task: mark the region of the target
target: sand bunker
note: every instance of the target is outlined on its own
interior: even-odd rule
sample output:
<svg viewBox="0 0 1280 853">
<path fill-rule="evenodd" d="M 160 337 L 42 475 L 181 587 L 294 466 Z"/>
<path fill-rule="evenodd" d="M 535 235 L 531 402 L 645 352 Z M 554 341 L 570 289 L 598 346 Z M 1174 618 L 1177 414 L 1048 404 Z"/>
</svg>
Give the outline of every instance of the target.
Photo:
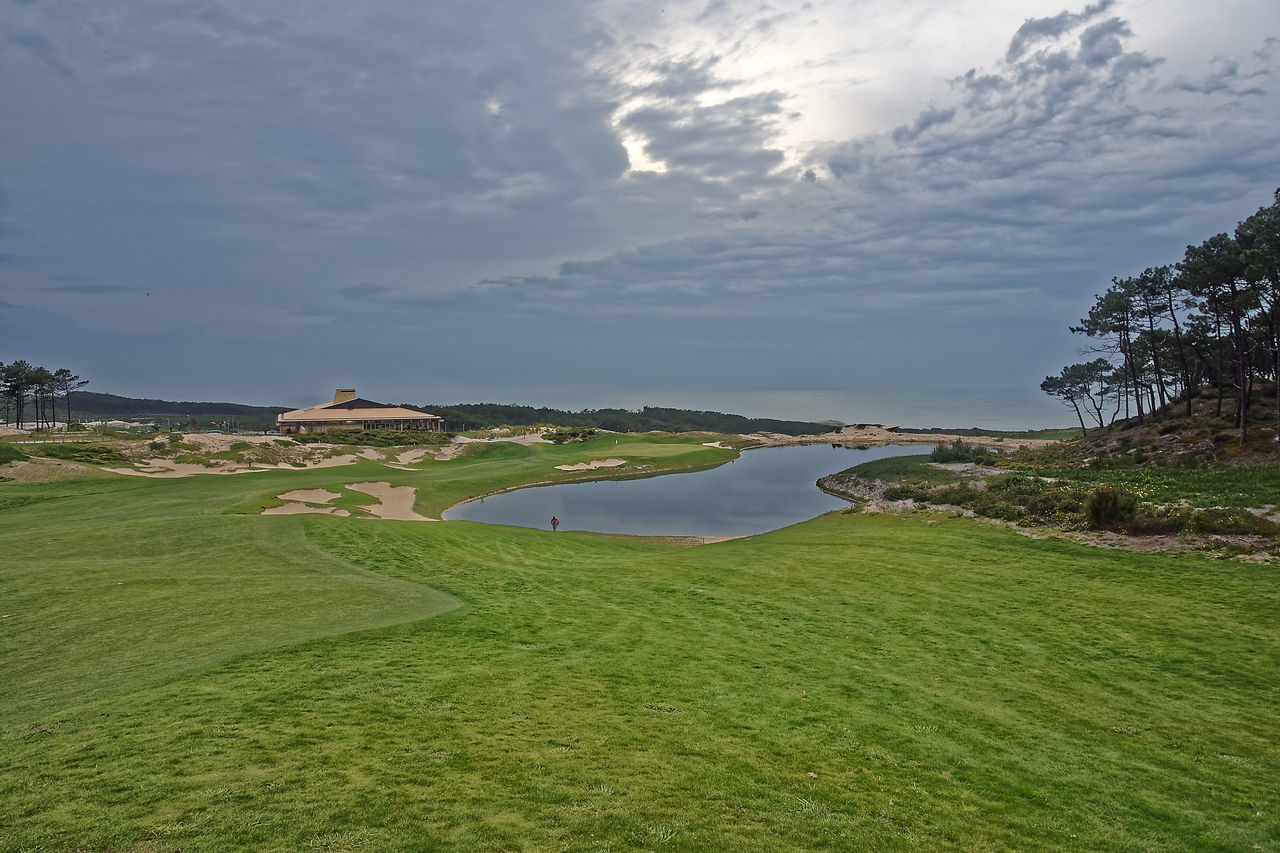
<svg viewBox="0 0 1280 853">
<path fill-rule="evenodd" d="M 733 449 L 728 445 L 724 444 L 718 440 L 716 441 L 708 442 L 704 442 L 703 445 L 704 446 L 721 449 Z"/>
<path fill-rule="evenodd" d="M 555 466 L 556 470 L 573 471 L 581 471 L 615 467 L 626 464 L 626 460 L 617 458 L 607 458 L 609 459 L 595 460 L 590 462 L 567 465 L 561 465 Z"/>
<path fill-rule="evenodd" d="M 427 454 L 432 452 L 436 448 L 426 447 L 420 447 L 399 453 L 396 457 L 396 463 L 402 466 L 407 466 L 421 461 Z"/>
<path fill-rule="evenodd" d="M 327 503 L 339 497 L 340 493 L 334 492 L 321 488 L 314 489 L 296 489 L 276 496 L 281 500 L 315 503 Z"/>
<path fill-rule="evenodd" d="M 323 514 L 345 517 L 350 515 L 348 510 L 328 506 L 318 507 L 296 502 L 290 502 L 279 506 L 264 509 L 261 514 L 266 515 Z"/>
<path fill-rule="evenodd" d="M 379 518 L 397 520 L 424 521 L 437 521 L 420 515 L 413 511 L 416 489 L 410 486 L 392 486 L 386 482 L 363 483 L 347 484 L 347 488 L 373 496 L 379 500 L 379 504 L 362 507 Z"/>
<path fill-rule="evenodd" d="M 152 458 L 137 463 L 141 468 L 108 467 L 101 470 L 124 475 L 157 478 L 178 478 L 201 474 L 237 474 L 271 470 L 271 466 L 247 465 L 219 460 L 212 466 L 188 463 L 179 463 L 170 459 Z"/>
<path fill-rule="evenodd" d="M 339 497 L 341 494 L 323 489 L 299 489 L 280 494 L 278 498 L 288 502 L 280 506 L 264 509 L 262 514 L 271 515 L 286 515 L 312 513 L 346 517 L 350 515 L 348 510 L 327 506 L 313 506 L 308 504 L 325 504 Z"/>
</svg>

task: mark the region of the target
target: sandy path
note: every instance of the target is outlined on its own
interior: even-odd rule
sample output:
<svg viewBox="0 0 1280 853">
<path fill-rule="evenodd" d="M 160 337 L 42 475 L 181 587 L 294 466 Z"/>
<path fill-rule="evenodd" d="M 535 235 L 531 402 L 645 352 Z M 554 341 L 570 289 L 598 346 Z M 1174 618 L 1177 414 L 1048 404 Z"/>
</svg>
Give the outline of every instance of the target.
<svg viewBox="0 0 1280 853">
<path fill-rule="evenodd" d="M 413 509 L 417 489 L 410 486 L 392 486 L 386 482 L 363 483 L 347 484 L 347 488 L 370 495 L 378 499 L 379 504 L 362 507 L 378 517 L 384 519 L 418 521 L 438 521 L 417 514 Z"/>
<path fill-rule="evenodd" d="M 555 466 L 556 470 L 573 471 L 581 471 L 615 467 L 626 464 L 626 460 L 618 458 L 607 458 L 609 459 L 595 460 L 590 462 Z"/>
</svg>

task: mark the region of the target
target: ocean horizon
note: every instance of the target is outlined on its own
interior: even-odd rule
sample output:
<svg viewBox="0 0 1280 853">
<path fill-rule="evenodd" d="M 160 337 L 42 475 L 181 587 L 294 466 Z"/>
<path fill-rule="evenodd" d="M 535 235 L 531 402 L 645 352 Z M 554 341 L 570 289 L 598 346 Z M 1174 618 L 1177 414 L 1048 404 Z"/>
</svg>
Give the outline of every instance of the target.
<svg viewBox="0 0 1280 853">
<path fill-rule="evenodd" d="M 551 399 L 518 401 L 531 405 L 544 405 L 572 410 L 608 408 L 638 409 L 647 406 L 713 411 L 755 418 L 807 421 L 838 420 L 848 424 L 867 423 L 920 428 L 980 428 L 1002 430 L 1023 430 L 1077 426 L 1074 413 L 1037 389 L 1002 389 L 928 391 L 784 390 L 737 391 L 708 390 L 696 391 L 614 391 L 593 395 L 551 395 Z"/>
</svg>

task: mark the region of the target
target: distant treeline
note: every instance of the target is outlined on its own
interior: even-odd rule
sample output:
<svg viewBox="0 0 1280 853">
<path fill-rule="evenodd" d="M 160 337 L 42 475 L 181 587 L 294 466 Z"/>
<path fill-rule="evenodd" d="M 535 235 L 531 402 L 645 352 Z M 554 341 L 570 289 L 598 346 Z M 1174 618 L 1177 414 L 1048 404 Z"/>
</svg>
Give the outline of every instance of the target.
<svg viewBox="0 0 1280 853">
<path fill-rule="evenodd" d="M 752 418 L 715 412 L 648 407 L 635 411 L 620 409 L 585 410 L 576 412 L 543 407 L 489 403 L 444 405 L 401 403 L 405 406 L 442 416 L 448 431 L 506 426 L 527 426 L 588 427 L 619 432 L 640 432 L 654 430 L 674 432 L 701 431 L 733 433 L 773 432 L 791 435 L 817 434 L 830 431 L 829 424 Z M 174 424 L 207 425 L 233 420 L 247 428 L 273 428 L 278 414 L 290 410 L 285 406 L 254 406 L 225 402 L 181 402 L 127 397 L 103 393 L 76 391 L 72 395 L 78 416 L 87 419 L 172 419 Z"/>
<path fill-rule="evenodd" d="M 77 391 L 73 393 L 76 410 L 82 417 L 98 420 L 109 418 L 150 418 L 193 419 L 202 422 L 221 422 L 232 418 L 248 427 L 257 427 L 268 423 L 274 426 L 277 415 L 290 409 L 284 406 L 255 406 L 225 402 L 181 402 L 153 399 L 133 398 L 103 393 Z"/>
<path fill-rule="evenodd" d="M 831 431 L 831 426 L 819 423 L 743 417 L 739 415 L 648 406 L 636 411 L 621 409 L 602 409 L 574 412 L 543 407 L 482 403 L 445 405 L 426 404 L 413 407 L 444 417 L 446 430 L 457 431 L 507 425 L 514 426 L 548 425 L 570 427 L 590 427 L 618 432 L 642 432 L 654 430 L 673 432 L 701 431 L 731 433 L 773 432 L 789 435 L 819 434 Z"/>
</svg>

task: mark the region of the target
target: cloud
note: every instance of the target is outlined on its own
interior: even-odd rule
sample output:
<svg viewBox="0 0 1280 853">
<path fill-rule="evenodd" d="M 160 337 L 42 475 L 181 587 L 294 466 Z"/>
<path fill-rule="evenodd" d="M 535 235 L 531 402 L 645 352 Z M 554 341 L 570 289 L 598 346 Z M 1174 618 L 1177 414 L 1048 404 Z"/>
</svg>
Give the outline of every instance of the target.
<svg viewBox="0 0 1280 853">
<path fill-rule="evenodd" d="M 1114 4 L 1114 0 L 1100 0 L 1100 2 L 1085 7 L 1082 12 L 1074 13 L 1065 10 L 1052 17 L 1026 19 L 1011 39 L 1005 58 L 1008 62 L 1017 61 L 1033 46 L 1044 41 L 1055 40 L 1083 24 L 1108 11 Z"/>
<path fill-rule="evenodd" d="M 1171 84 L 1171 88 L 1181 91 L 1210 96 L 1226 94 L 1242 97 L 1261 97 L 1267 93 L 1267 84 L 1272 82 L 1275 73 L 1271 65 L 1277 39 L 1268 39 L 1266 46 L 1244 61 L 1219 57 L 1214 60 L 1212 70 L 1198 80 L 1179 79 Z"/>
<path fill-rule="evenodd" d="M 952 80 L 952 100 L 931 105 L 889 133 L 869 135 L 813 149 L 805 167 L 783 181 L 754 183 L 766 191 L 752 199 L 757 216 L 726 232 L 667 241 L 561 264 L 554 274 L 489 277 L 459 297 L 490 305 L 551 306 L 573 303 L 589 314 L 799 317 L 809 311 L 856 320 L 937 305 L 999 313 L 1015 305 L 1056 304 L 1078 287 L 1095 287 L 1136 252 L 1157 263 L 1169 209 L 1193 210 L 1210 174 L 1224 197 L 1245 192 L 1280 159 L 1263 141 L 1276 124 L 1236 117 L 1230 144 L 1189 102 L 1151 98 L 1161 60 L 1127 46 L 1135 37 L 1127 21 L 1102 15 L 1111 5 L 1104 3 L 1023 25 L 1013 43 L 1019 48 L 988 70 L 974 69 Z M 652 153 L 698 177 L 742 178 L 752 169 L 778 168 L 769 145 L 770 122 L 782 112 L 783 93 L 768 93 L 746 110 L 727 102 L 702 116 L 696 106 L 655 108 L 628 116 L 629 126 L 657 141 Z M 723 141 L 727 165 L 713 159 Z"/>
<path fill-rule="evenodd" d="M 937 109 L 931 107 L 920 113 L 910 126 L 905 125 L 895 128 L 892 134 L 895 141 L 902 142 L 913 140 L 929 128 L 949 122 L 956 116 L 955 108 Z"/>
<path fill-rule="evenodd" d="M 111 327 L 206 349 L 229 337 L 259 361 L 341 322 L 342 342 L 320 360 L 288 369 L 336 371 L 364 358 L 408 366 L 424 338 L 456 351 L 490 350 L 499 375 L 511 375 L 509 347 L 550 359 L 592 347 L 581 373 L 639 372 L 607 354 L 661 343 L 674 382 L 705 361 L 726 378 L 763 341 L 795 358 L 751 363 L 772 376 L 809 376 L 812 347 L 837 360 L 843 346 L 874 359 L 914 336 L 922 353 L 975 348 L 965 337 L 1025 346 L 1019 365 L 1110 276 L 1165 261 L 1187 241 L 1231 225 L 1279 173 L 1275 41 L 1234 48 L 1212 63 L 1150 55 L 1141 24 L 1109 0 L 958 37 L 952 30 L 971 15 L 925 3 L 819 4 L 684 0 L 653 6 L 613 0 L 570 0 L 534 8 L 493 1 L 416 5 L 390 0 L 297 9 L 232 0 L 141 0 L 128 4 L 9 5 L 6 23 L 19 48 L 0 52 L 8 128 L 0 143 L 6 189 L 0 221 L 0 296 L 103 351 L 114 348 Z M 1001 12 L 977 4 L 962 10 L 993 21 Z"/>
</svg>

